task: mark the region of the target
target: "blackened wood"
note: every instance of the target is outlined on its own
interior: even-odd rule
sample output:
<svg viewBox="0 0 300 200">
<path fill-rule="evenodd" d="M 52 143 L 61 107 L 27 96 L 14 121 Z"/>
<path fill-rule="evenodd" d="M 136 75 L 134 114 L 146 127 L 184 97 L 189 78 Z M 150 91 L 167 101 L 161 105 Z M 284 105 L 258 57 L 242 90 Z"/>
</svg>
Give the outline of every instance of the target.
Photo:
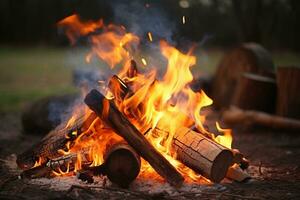
<svg viewBox="0 0 300 200">
<path fill-rule="evenodd" d="M 174 186 L 179 187 L 182 185 L 184 179 L 181 175 L 150 143 L 144 136 L 144 135 L 139 132 L 116 107 L 113 103 L 107 99 L 100 93 L 96 90 L 92 90 L 87 95 L 84 101 L 98 116 L 118 134 L 126 140 L 131 147 L 135 149 L 137 153 L 147 161 L 156 171 L 159 174 L 169 183 Z"/>
<path fill-rule="evenodd" d="M 43 164 L 49 159 L 53 159 L 58 157 L 62 155 L 58 151 L 59 149 L 66 150 L 66 143 L 75 140 L 78 135 L 87 130 L 90 125 L 96 118 L 96 114 L 91 112 L 89 114 L 78 117 L 75 121 L 70 127 L 66 127 L 66 123 L 62 124 L 43 138 L 40 142 L 33 146 L 29 149 L 22 153 L 17 156 L 17 162 L 18 166 L 22 169 L 29 169 L 33 167 L 35 163 L 39 161 Z M 73 134 L 75 131 L 76 135 Z"/>
<path fill-rule="evenodd" d="M 274 77 L 274 64 L 271 56 L 268 51 L 261 46 L 257 44 L 253 43 L 247 43 L 240 46 L 225 54 L 218 67 L 214 79 L 212 89 L 212 98 L 214 101 L 214 105 L 218 108 L 224 108 L 228 107 L 231 103 L 233 94 L 240 78 L 241 74 L 248 72 L 269 77 Z"/>
<path fill-rule="evenodd" d="M 300 90 L 299 92 L 300 86 L 300 66 L 283 66 L 277 68 L 277 84 L 278 88 L 277 95 L 277 114 L 281 116 L 286 117 L 298 119 L 300 119 Z"/>
<path fill-rule="evenodd" d="M 276 83 L 275 79 L 259 75 L 248 73 L 244 73 L 240 78 L 236 87 L 233 97 L 232 104 L 242 109 L 247 110 L 254 110 L 263 111 L 269 113 L 275 113 L 276 95 Z"/>
<path fill-rule="evenodd" d="M 129 96 L 133 94 L 132 92 L 126 84 L 126 83 L 121 80 L 118 76 L 114 75 L 110 78 L 108 86 L 110 90 L 114 96 L 116 101 L 122 101 L 128 94 Z"/>
<path fill-rule="evenodd" d="M 130 63 L 130 67 L 128 69 L 127 73 L 127 77 L 132 78 L 136 76 L 137 76 L 138 71 L 137 69 L 137 65 L 135 61 L 136 60 L 131 60 Z"/>
</svg>

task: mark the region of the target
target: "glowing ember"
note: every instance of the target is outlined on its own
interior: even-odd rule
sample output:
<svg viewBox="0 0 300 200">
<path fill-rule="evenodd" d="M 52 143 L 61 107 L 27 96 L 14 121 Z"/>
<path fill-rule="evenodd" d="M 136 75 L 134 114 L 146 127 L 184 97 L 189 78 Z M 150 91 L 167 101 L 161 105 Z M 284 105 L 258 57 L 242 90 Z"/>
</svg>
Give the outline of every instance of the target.
<svg viewBox="0 0 300 200">
<path fill-rule="evenodd" d="M 137 57 L 135 51 L 140 39 L 135 35 L 131 33 L 127 33 L 125 28 L 121 26 L 112 25 L 104 25 L 101 20 L 97 22 L 84 22 L 80 21 L 77 15 L 71 15 L 57 24 L 66 28 L 66 33 L 73 44 L 79 36 L 90 34 L 89 38 L 92 44 L 91 51 L 86 58 L 88 63 L 94 55 L 95 57 L 104 60 L 111 68 L 120 63 L 123 67 L 117 75 L 127 83 L 132 91 L 131 95 L 124 94 L 120 87 L 113 91 L 103 87 L 101 83 L 101 90 L 109 99 L 113 99 L 117 107 L 128 119 L 133 124 L 143 133 L 151 128 L 146 137 L 159 152 L 165 156 L 165 158 L 183 174 L 187 181 L 199 182 L 204 180 L 208 181 L 175 159 L 175 153 L 172 149 L 172 142 L 175 132 L 181 127 L 195 127 L 202 132 L 209 135 L 219 143 L 229 148 L 231 147 L 232 138 L 230 129 L 222 129 L 217 122 L 216 127 L 222 135 L 216 137 L 204 128 L 205 116 L 201 115 L 201 109 L 214 103 L 203 91 L 194 92 L 189 85 L 193 79 L 193 76 L 190 69 L 196 64 L 196 57 L 192 55 L 192 52 L 184 53 L 164 41 L 160 41 L 160 52 L 167 61 L 166 71 L 162 79 L 157 79 L 157 74 L 156 69 L 152 69 L 144 73 L 139 73 L 138 71 L 130 72 L 131 60 Z M 88 129 L 79 135 L 75 130 L 71 135 L 78 136 L 73 145 L 67 144 L 68 151 L 60 151 L 65 155 L 80 151 L 87 148 L 88 159 L 92 162 L 91 166 L 97 166 L 103 163 L 103 155 L 107 146 L 122 139 L 111 130 L 105 126 L 101 120 L 97 118 L 93 121 Z M 158 175 L 147 162 L 143 160 L 140 177 L 146 178 L 159 179 Z M 75 167 L 75 171 L 82 168 L 82 155 L 78 153 Z M 68 125 L 74 123 L 75 112 L 73 117 L 70 118 Z M 145 67 L 147 64 L 146 60 L 142 57 L 141 61 Z M 182 23 L 185 24 L 186 16 L 182 16 Z M 148 36 L 149 40 L 152 41 L 152 36 L 149 31 Z M 59 173 L 65 175 L 68 170 Z M 95 31 L 101 28 L 101 32 L 96 33 Z M 126 88 L 128 86 L 124 85 L 122 87 Z"/>
</svg>

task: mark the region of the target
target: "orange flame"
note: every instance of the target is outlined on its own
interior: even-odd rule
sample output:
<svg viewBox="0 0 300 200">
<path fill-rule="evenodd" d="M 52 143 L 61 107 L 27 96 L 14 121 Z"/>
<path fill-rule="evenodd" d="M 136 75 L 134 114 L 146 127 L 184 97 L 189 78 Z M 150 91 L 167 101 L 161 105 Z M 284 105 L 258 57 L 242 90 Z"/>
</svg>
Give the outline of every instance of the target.
<svg viewBox="0 0 300 200">
<path fill-rule="evenodd" d="M 190 127 L 195 126 L 198 130 L 211 136 L 214 140 L 231 149 L 232 138 L 230 129 L 223 129 L 216 123 L 217 130 L 224 134 L 215 138 L 214 134 L 205 129 L 204 125 L 205 121 L 205 116 L 201 114 L 201 109 L 214 103 L 203 91 L 194 92 L 189 85 L 193 79 L 191 69 L 196 63 L 196 57 L 192 55 L 191 51 L 184 53 L 164 41 L 160 41 L 160 52 L 167 61 L 166 71 L 162 79 L 157 79 L 157 73 L 154 68 L 144 73 L 138 73 L 135 68 L 131 68 L 131 59 L 135 58 L 134 49 L 133 47 L 139 43 L 139 38 L 135 35 L 131 33 L 127 33 L 124 27 L 113 25 L 103 25 L 102 21 L 84 23 L 80 22 L 77 15 L 73 15 L 61 21 L 58 25 L 67 25 L 69 28 L 66 32 L 72 42 L 77 35 L 85 35 L 89 33 L 93 33 L 89 37 L 92 44 L 92 51 L 85 57 L 89 62 L 94 55 L 103 60 L 112 68 L 116 65 L 121 63 L 123 67 L 119 73 L 118 76 L 127 83 L 132 91 L 131 95 L 125 95 L 121 88 L 129 89 L 126 85 L 122 85 L 107 92 L 120 111 L 143 133 L 152 128 L 145 136 L 157 150 L 168 159 L 170 163 L 178 169 L 185 177 L 187 181 L 194 182 L 210 182 L 199 175 L 175 159 L 176 156 L 172 149 L 172 142 L 175 132 L 181 127 Z M 92 166 L 97 166 L 104 162 L 103 158 L 106 147 L 122 139 L 110 129 L 105 126 L 101 120 L 97 118 L 91 124 L 88 128 L 81 133 L 73 133 L 78 138 L 72 143 L 67 145 L 68 151 L 61 152 L 67 155 L 89 147 L 87 154 Z M 145 178 L 151 178 L 159 180 L 158 175 L 146 161 L 142 160 L 142 165 L 140 177 Z M 78 154 L 75 170 L 80 170 L 84 164 L 84 157 Z M 77 111 L 70 119 L 67 126 L 74 125 Z M 109 108 L 104 109 L 103 115 L 107 115 Z M 101 33 L 94 33 L 94 30 L 101 28 Z M 142 64 L 147 65 L 146 59 L 142 58 Z M 149 31 L 148 36 L 150 41 L 152 41 L 152 36 Z M 185 18 L 183 15 L 183 21 L 185 24 Z M 65 174 L 64 171 L 59 174 Z"/>
<path fill-rule="evenodd" d="M 91 21 L 83 22 L 80 19 L 78 15 L 74 14 L 74 15 L 69 16 L 58 22 L 58 26 L 65 27 L 66 29 L 66 34 L 70 40 L 71 42 L 71 44 L 75 44 L 76 40 L 81 36 L 86 35 L 95 31 L 103 26 L 103 22 L 102 19 L 96 22 Z"/>
</svg>

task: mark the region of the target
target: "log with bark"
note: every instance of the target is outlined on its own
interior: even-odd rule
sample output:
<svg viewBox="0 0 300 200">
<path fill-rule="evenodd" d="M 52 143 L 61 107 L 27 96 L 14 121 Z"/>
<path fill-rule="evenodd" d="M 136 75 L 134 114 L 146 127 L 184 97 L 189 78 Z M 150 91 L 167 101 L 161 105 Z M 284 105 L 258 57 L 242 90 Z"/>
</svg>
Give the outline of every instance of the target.
<svg viewBox="0 0 300 200">
<path fill-rule="evenodd" d="M 247 72 L 265 76 L 274 78 L 274 65 L 271 57 L 267 50 L 261 46 L 257 44 L 253 43 L 246 43 L 234 49 L 224 56 L 219 65 L 216 72 L 213 83 L 212 90 L 212 99 L 214 99 L 214 105 L 218 108 L 228 107 L 231 103 L 232 97 L 241 74 Z"/>
<path fill-rule="evenodd" d="M 96 90 L 92 90 L 86 97 L 84 101 L 100 118 L 118 134 L 126 140 L 131 147 L 135 149 L 137 153 L 147 161 L 156 171 L 160 175 L 164 178 L 167 182 L 176 187 L 180 187 L 184 180 L 182 176 L 150 143 L 136 128 L 135 126 L 130 123 L 127 119 L 116 107 L 113 102 L 107 99 L 100 93 Z"/>
<path fill-rule="evenodd" d="M 298 66 L 283 66 L 277 68 L 277 85 L 278 89 L 277 94 L 277 114 L 281 116 L 286 117 L 298 119 L 300 119 L 300 94 L 299 90 L 300 84 L 300 67 Z"/>
<path fill-rule="evenodd" d="M 261 126 L 276 129 L 290 131 L 299 131 L 300 129 L 300 120 L 292 119 L 269 114 L 263 112 L 247 110 L 242 110 L 238 108 L 235 107 L 231 107 L 230 109 L 223 112 L 222 117 L 225 122 L 231 125 L 237 125 L 245 127 L 257 126 Z"/>
<path fill-rule="evenodd" d="M 105 171 L 104 173 L 109 179 L 112 182 L 123 188 L 127 188 L 132 181 L 136 178 L 139 173 L 141 165 L 140 157 L 131 146 L 124 142 L 119 142 L 109 147 L 104 155 L 104 167 Z"/>
<path fill-rule="evenodd" d="M 23 169 L 30 169 L 39 161 L 45 163 L 48 159 L 52 159 L 61 156 L 58 151 L 60 149 L 65 150 L 67 142 L 74 140 L 89 127 L 92 122 L 96 119 L 96 115 L 93 113 L 79 115 L 69 127 L 64 123 L 57 126 L 59 122 L 49 121 L 49 105 L 59 106 L 62 109 L 70 106 L 73 101 L 79 96 L 75 95 L 67 95 L 65 96 L 53 96 L 37 101 L 26 109 L 22 116 L 23 128 L 28 131 L 48 131 L 52 127 L 56 127 L 56 128 L 47 135 L 38 143 L 18 156 L 17 161 L 18 166 Z M 127 86 L 122 85 L 123 82 L 117 76 L 113 76 L 109 81 L 109 85 L 111 89 L 115 88 L 114 95 L 123 98 L 128 94 L 130 95 L 131 91 L 126 88 Z M 127 77 L 131 77 L 136 76 L 137 72 L 136 62 L 132 60 L 127 72 Z M 92 76 L 94 73 L 83 73 L 82 78 Z M 61 116 L 61 111 L 56 115 Z M 76 132 L 76 135 L 71 134 Z M 123 87 L 121 88 L 116 88 L 117 87 Z"/>
<path fill-rule="evenodd" d="M 233 157 L 233 163 L 237 164 L 243 169 L 244 169 L 248 168 L 249 164 L 249 161 L 245 158 L 243 154 L 241 153 L 236 149 L 232 149 Z M 114 80 L 114 84 L 111 84 L 111 90 L 114 91 L 119 91 L 114 89 L 116 88 L 121 89 L 126 92 L 121 94 L 126 94 L 130 93 L 132 96 L 133 92 L 130 89 L 126 84 L 126 83 L 116 76 L 113 80 Z M 166 137 L 170 134 L 162 128 L 161 128 L 159 124 L 158 125 L 155 129 L 151 130 L 152 136 L 155 137 L 160 137 L 161 135 L 165 135 Z M 201 131 L 197 129 L 196 132 L 197 132 L 203 136 L 208 137 L 206 138 L 212 139 L 212 138 L 209 134 L 205 133 L 201 133 Z M 120 93 L 114 92 L 113 93 L 115 96 L 119 94 Z M 211 140 L 211 143 L 216 143 L 214 144 L 218 145 L 215 141 Z M 162 140 L 162 142 L 166 141 L 167 137 Z"/>
<path fill-rule="evenodd" d="M 217 183 L 224 179 L 229 168 L 233 162 L 233 153 L 227 148 L 205 137 L 201 134 L 184 127 L 177 129 L 174 137 L 172 145 L 176 154 L 177 159 L 183 162 L 187 166 L 203 175 L 212 181 Z"/>
<path fill-rule="evenodd" d="M 67 142 L 74 141 L 80 134 L 88 129 L 90 125 L 96 118 L 96 114 L 92 112 L 82 115 L 73 121 L 75 122 L 68 126 L 64 123 L 59 126 L 54 130 L 52 131 L 46 136 L 38 143 L 27 150 L 21 154 L 17 156 L 17 162 L 18 166 L 22 169 L 29 169 L 34 166 L 36 162 L 41 162 L 42 164 L 48 161 L 48 159 L 52 159 L 62 156 L 58 151 L 59 149 L 66 150 L 66 146 Z"/>
<path fill-rule="evenodd" d="M 240 78 L 236 87 L 235 91 L 233 95 L 232 105 L 234 105 L 242 109 L 249 110 L 254 110 L 263 111 L 269 113 L 274 113 L 275 109 L 276 97 L 276 83 L 275 79 L 259 75 L 248 73 L 244 73 Z"/>
</svg>

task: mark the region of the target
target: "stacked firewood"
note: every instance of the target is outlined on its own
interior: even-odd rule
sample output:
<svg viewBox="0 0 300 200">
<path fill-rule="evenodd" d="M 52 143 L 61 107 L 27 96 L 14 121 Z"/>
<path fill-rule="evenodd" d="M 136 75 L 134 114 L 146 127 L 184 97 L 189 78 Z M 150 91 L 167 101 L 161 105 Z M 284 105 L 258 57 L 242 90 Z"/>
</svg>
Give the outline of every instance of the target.
<svg viewBox="0 0 300 200">
<path fill-rule="evenodd" d="M 276 69 L 271 56 L 263 47 L 257 44 L 252 43 L 246 44 L 234 49 L 225 55 L 219 65 L 214 78 L 212 96 L 216 107 L 223 110 L 223 120 L 232 126 L 235 125 L 245 127 L 264 127 L 282 130 L 291 131 L 300 130 L 300 98 L 298 90 L 300 83 L 300 68 L 296 66 L 277 66 Z"/>
<path fill-rule="evenodd" d="M 100 175 L 106 175 L 112 182 L 117 184 L 122 187 L 127 187 L 138 176 L 141 166 L 140 157 L 147 161 L 157 173 L 169 183 L 175 187 L 180 187 L 184 180 L 182 174 L 146 139 L 145 135 L 132 124 L 123 113 L 119 110 L 115 104 L 119 99 L 108 99 L 96 90 L 91 90 L 86 96 L 84 101 L 91 111 L 89 114 L 77 118 L 73 124 L 67 128 L 65 124 L 59 126 L 48 134 L 42 141 L 28 150 L 18 156 L 17 163 L 24 170 L 21 176 L 25 178 L 51 177 L 62 171 L 73 171 L 79 154 L 80 154 L 82 169 L 77 173 L 79 177 L 91 182 L 93 176 Z M 172 144 L 172 148 L 176 154 L 176 158 L 188 167 L 199 173 L 211 181 L 218 183 L 226 177 L 238 181 L 243 181 L 251 177 L 243 170 L 248 167 L 249 161 L 237 150 L 229 149 L 217 143 L 208 135 L 198 130 L 193 130 L 188 127 L 182 127 L 175 132 Z M 95 167 L 91 167 L 92 161 L 87 154 L 89 147 L 86 147 L 75 153 L 61 156 L 59 150 L 66 150 L 67 142 L 71 145 L 79 136 L 89 128 L 91 124 L 98 117 L 105 125 L 105 127 L 110 129 L 122 138 L 106 148 L 104 155 L 103 164 Z M 131 89 L 125 82 L 115 75 L 110 80 L 109 87 L 112 93 L 117 92 L 121 98 L 127 95 L 132 95 Z M 157 134 L 164 130 L 158 127 L 151 131 Z M 136 73 L 135 63 L 132 61 L 132 69 L 129 73 Z M 36 162 L 39 162 L 39 166 L 35 167 Z"/>
</svg>

